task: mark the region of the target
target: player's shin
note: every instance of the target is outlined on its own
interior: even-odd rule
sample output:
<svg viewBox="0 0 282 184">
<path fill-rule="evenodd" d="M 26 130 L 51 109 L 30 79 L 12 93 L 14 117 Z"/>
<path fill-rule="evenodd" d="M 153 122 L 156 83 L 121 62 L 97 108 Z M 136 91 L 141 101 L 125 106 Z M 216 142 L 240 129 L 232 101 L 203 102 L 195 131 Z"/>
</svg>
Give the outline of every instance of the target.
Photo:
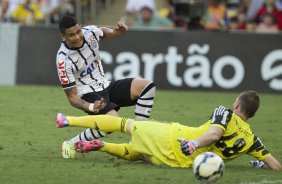
<svg viewBox="0 0 282 184">
<path fill-rule="evenodd" d="M 69 122 L 69 126 L 75 127 L 79 127 L 92 128 L 96 130 L 102 131 L 105 132 L 119 132 L 126 133 L 126 127 L 127 119 L 125 118 L 116 117 L 108 115 L 97 115 L 95 116 L 86 116 L 76 117 L 68 116 L 66 117 L 68 122 Z"/>
<path fill-rule="evenodd" d="M 137 101 L 135 109 L 135 119 L 139 120 L 144 119 L 148 119 L 150 116 L 151 111 L 153 106 L 153 102 L 155 94 L 156 87 L 155 86 L 153 82 L 152 82 L 148 84 L 141 93 Z"/>
<path fill-rule="evenodd" d="M 130 161 L 140 160 L 141 156 L 139 153 L 134 152 L 132 148 L 132 144 L 117 144 L 104 142 L 104 146 L 99 149 L 99 151 L 105 152 L 112 155 L 122 158 L 126 160 L 132 160 Z"/>
</svg>

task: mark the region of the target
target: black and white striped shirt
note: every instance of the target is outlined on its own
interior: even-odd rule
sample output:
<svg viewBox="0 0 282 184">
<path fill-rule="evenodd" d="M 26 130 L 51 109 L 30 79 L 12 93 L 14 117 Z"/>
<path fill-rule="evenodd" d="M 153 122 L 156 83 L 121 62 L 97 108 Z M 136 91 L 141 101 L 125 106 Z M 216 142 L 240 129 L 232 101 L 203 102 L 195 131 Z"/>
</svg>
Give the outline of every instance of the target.
<svg viewBox="0 0 282 184">
<path fill-rule="evenodd" d="M 77 49 L 72 49 L 67 46 L 65 42 L 62 43 L 57 53 L 57 68 L 58 74 L 61 84 L 64 89 L 69 88 L 76 86 L 77 88 L 78 95 L 81 96 L 88 93 L 96 91 L 101 91 L 109 86 L 110 82 L 106 78 L 104 74 L 103 67 L 99 55 L 99 41 L 103 34 L 102 30 L 97 27 L 92 25 L 93 26 L 87 26 L 82 28 L 84 38 L 84 42 L 82 47 Z"/>
</svg>

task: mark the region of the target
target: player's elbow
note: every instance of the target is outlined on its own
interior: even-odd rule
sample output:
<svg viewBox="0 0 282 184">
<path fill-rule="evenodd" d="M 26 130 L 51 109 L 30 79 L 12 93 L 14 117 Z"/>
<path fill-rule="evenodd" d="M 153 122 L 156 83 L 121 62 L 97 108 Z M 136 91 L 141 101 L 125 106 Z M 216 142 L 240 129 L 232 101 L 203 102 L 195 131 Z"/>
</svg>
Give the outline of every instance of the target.
<svg viewBox="0 0 282 184">
<path fill-rule="evenodd" d="M 219 140 L 223 134 L 223 130 L 221 128 L 217 127 L 211 127 L 208 132 L 208 135 L 207 136 L 211 143 L 213 143 Z"/>
<path fill-rule="evenodd" d="M 73 107 L 77 108 L 76 102 L 75 104 L 73 101 L 69 101 L 70 105 Z"/>
<path fill-rule="evenodd" d="M 215 131 L 210 131 L 209 136 L 210 141 L 213 143 L 219 140 L 221 136 L 222 135 Z"/>
<path fill-rule="evenodd" d="M 210 139 L 212 142 L 213 143 L 219 140 L 221 136 L 217 135 L 219 134 L 213 133 L 210 135 Z"/>
<path fill-rule="evenodd" d="M 70 105 L 75 108 L 79 108 L 77 101 L 75 98 L 68 98 Z"/>
</svg>

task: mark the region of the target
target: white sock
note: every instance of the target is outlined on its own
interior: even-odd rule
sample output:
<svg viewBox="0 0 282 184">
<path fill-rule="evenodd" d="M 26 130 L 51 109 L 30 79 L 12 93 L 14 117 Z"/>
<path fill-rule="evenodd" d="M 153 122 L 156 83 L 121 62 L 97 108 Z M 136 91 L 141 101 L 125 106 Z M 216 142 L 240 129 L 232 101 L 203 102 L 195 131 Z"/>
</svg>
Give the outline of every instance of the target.
<svg viewBox="0 0 282 184">
<path fill-rule="evenodd" d="M 156 88 L 153 82 L 152 82 L 148 84 L 141 93 L 137 101 L 135 108 L 135 119 L 140 120 L 144 119 L 148 119 L 150 116 L 151 111 L 153 106 L 153 102 L 155 94 Z"/>
<path fill-rule="evenodd" d="M 96 139 L 103 137 L 105 137 L 107 133 L 88 128 L 89 129 L 87 129 L 81 133 L 67 141 L 67 143 L 71 144 L 75 144 L 77 142 L 81 140 L 84 141 L 88 141 Z"/>
</svg>

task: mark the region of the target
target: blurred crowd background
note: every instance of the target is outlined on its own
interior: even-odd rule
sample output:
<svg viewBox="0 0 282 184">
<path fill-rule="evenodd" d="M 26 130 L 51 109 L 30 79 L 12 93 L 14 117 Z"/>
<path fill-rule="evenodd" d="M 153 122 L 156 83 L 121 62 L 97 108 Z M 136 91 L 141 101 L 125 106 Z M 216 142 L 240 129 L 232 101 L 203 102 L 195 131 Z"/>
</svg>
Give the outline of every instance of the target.
<svg viewBox="0 0 282 184">
<path fill-rule="evenodd" d="M 109 25 L 113 25 L 118 21 L 126 22 L 131 28 L 148 29 L 173 29 L 196 30 L 219 31 L 239 31 L 269 33 L 279 33 L 282 29 L 282 0 L 0 0 L 0 24 L 9 23 L 18 23 L 22 25 L 57 25 L 61 16 L 67 14 L 76 16 L 81 24 Z"/>
</svg>

